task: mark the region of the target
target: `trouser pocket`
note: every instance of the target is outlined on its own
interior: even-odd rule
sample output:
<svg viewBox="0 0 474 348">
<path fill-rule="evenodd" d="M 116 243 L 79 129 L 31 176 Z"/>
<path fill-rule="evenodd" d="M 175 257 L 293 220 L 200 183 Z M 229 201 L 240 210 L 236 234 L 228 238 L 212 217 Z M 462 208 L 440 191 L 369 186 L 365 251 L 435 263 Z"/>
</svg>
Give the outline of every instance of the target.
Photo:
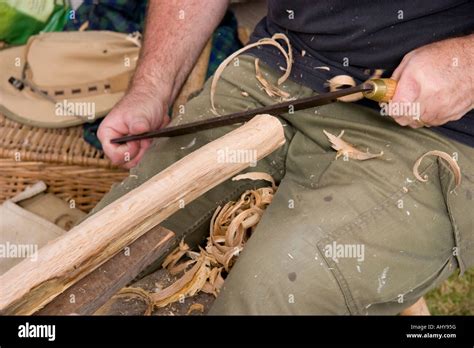
<svg viewBox="0 0 474 348">
<path fill-rule="evenodd" d="M 430 177 L 427 182 L 414 181 L 367 209 L 349 222 L 329 233 L 327 237 L 318 242 L 318 248 L 339 284 L 344 295 L 348 308 L 352 314 L 367 314 L 372 313 L 370 309 L 374 304 L 395 302 L 400 303 L 409 302 L 415 290 L 425 286 L 441 272 L 452 257 L 452 250 L 456 245 L 451 220 L 446 208 L 445 195 L 442 190 L 445 177 L 439 178 L 439 164 L 434 160 L 422 174 Z"/>
</svg>

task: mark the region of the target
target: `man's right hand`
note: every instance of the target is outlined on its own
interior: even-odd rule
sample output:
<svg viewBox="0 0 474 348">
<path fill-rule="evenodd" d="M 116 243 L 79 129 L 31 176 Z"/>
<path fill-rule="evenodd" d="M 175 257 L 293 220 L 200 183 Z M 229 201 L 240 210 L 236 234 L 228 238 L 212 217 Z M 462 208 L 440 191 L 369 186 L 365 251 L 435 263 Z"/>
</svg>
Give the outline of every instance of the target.
<svg viewBox="0 0 474 348">
<path fill-rule="evenodd" d="M 132 168 L 136 166 L 151 143 L 151 139 L 132 141 L 125 144 L 111 144 L 111 139 L 128 135 L 134 135 L 162 128 L 168 124 L 170 120 L 165 103 L 160 102 L 155 99 L 151 99 L 144 96 L 139 96 L 131 90 L 124 97 L 105 118 L 100 125 L 97 135 L 102 144 L 103 149 L 108 158 L 116 165 L 121 165 L 128 169 Z"/>
</svg>

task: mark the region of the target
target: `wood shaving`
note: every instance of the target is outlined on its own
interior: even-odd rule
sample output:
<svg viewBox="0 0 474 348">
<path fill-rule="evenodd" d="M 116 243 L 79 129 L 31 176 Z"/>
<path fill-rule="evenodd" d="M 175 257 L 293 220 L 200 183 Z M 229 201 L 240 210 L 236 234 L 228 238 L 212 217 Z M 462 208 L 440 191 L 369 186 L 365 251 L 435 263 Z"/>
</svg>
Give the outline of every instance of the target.
<svg viewBox="0 0 474 348">
<path fill-rule="evenodd" d="M 191 314 L 191 313 L 196 311 L 202 313 L 204 312 L 204 306 L 200 303 L 193 303 L 189 308 L 187 312 L 187 315 Z"/>
<path fill-rule="evenodd" d="M 78 30 L 80 32 L 86 31 L 88 29 L 89 25 L 89 21 L 84 21 L 86 22 L 82 23 Z"/>
<path fill-rule="evenodd" d="M 271 45 L 276 47 L 283 55 L 286 61 L 287 68 L 285 73 L 278 80 L 277 84 L 280 85 L 287 80 L 290 74 L 293 60 L 291 45 L 287 36 L 281 33 L 277 33 L 272 36 L 272 38 L 264 38 L 254 43 L 248 45 L 240 49 L 232 54 L 223 61 L 216 70 L 211 83 L 210 97 L 211 105 L 211 110 L 215 115 L 219 115 L 216 109 L 214 97 L 218 81 L 220 77 L 224 70 L 231 61 L 236 57 L 242 53 L 252 48 L 264 45 Z M 281 44 L 277 40 L 284 40 L 287 46 L 287 50 L 285 50 Z"/>
<path fill-rule="evenodd" d="M 352 145 L 341 139 L 344 133 L 343 129 L 340 134 L 336 136 L 324 130 L 322 130 L 332 144 L 332 148 L 337 151 L 336 159 L 343 155 L 344 157 L 348 157 L 357 160 L 366 160 L 382 156 L 383 155 L 383 151 L 378 154 L 373 154 L 368 152 L 363 152 L 359 150 Z"/>
<path fill-rule="evenodd" d="M 211 257 L 203 253 L 194 265 L 189 271 L 185 271 L 183 276 L 170 286 L 164 289 L 159 292 L 150 294 L 153 301 L 154 306 L 159 307 L 164 307 L 169 304 L 180 300 L 180 299 L 192 296 L 199 292 L 205 284 L 211 271 L 210 267 L 211 261 Z"/>
<path fill-rule="evenodd" d="M 217 296 L 224 282 L 223 272 L 228 273 L 253 232 L 258 224 L 267 206 L 271 203 L 277 187 L 273 178 L 268 173 L 252 172 L 235 176 L 232 180 L 264 180 L 270 182 L 272 187 L 265 187 L 244 191 L 239 200 L 226 203 L 223 207 L 219 206 L 212 216 L 210 226 L 210 233 L 205 249 L 200 248 L 199 252 L 191 251 L 185 242 L 181 241 L 178 247 L 166 257 L 162 266 L 172 274 L 183 273 L 182 277 L 166 288 L 155 292 L 148 292 L 140 288 L 128 287 L 122 289 L 116 296 L 129 296 L 141 298 L 147 303 L 147 309 L 145 315 L 150 315 L 155 307 L 163 307 L 169 304 L 194 295 L 201 291 Z M 190 307 L 188 314 L 194 310 L 201 310 L 198 303 Z"/>
<path fill-rule="evenodd" d="M 176 267 L 176 263 L 189 251 L 189 246 L 183 241 L 181 241 L 178 247 L 171 253 L 166 257 L 162 264 L 163 268 L 166 268 L 173 274 Z"/>
<path fill-rule="evenodd" d="M 144 314 L 144 315 L 148 316 L 152 313 L 154 308 L 152 296 L 151 298 L 150 293 L 143 289 L 141 288 L 127 287 L 122 289 L 115 295 L 113 297 L 117 298 L 124 297 L 141 298 L 139 299 L 144 300 L 147 305 L 147 308 Z M 111 301 L 110 304 L 112 303 Z"/>
<path fill-rule="evenodd" d="M 427 182 L 428 178 L 426 174 L 423 178 L 419 172 L 419 167 L 421 163 L 426 156 L 436 156 L 446 161 L 450 167 L 453 173 L 455 178 L 456 188 L 461 184 L 461 170 L 457 162 L 450 155 L 443 151 L 433 150 L 434 151 L 429 151 L 422 155 L 415 163 L 413 169 L 413 173 L 417 180 L 423 182 Z"/>
<path fill-rule="evenodd" d="M 338 75 L 328 80 L 330 92 L 337 91 L 348 87 L 352 87 L 356 86 L 356 82 L 351 76 L 345 75 Z M 351 102 L 359 100 L 363 98 L 362 92 L 358 92 L 360 93 L 356 93 L 338 98 L 339 101 L 347 102 Z"/>
<path fill-rule="evenodd" d="M 268 96 L 273 97 L 279 97 L 282 99 L 279 101 L 284 101 L 289 100 L 290 94 L 284 91 L 273 85 L 265 79 L 265 78 L 261 72 L 259 66 L 259 60 L 257 57 L 255 60 L 255 67 L 256 79 L 260 82 Z"/>
<path fill-rule="evenodd" d="M 272 176 L 266 173 L 260 172 L 252 172 L 248 173 L 240 174 L 232 178 L 232 181 L 237 181 L 246 179 L 253 180 L 264 180 L 269 182 L 272 184 L 272 188 L 276 191 L 276 185 L 274 180 Z"/>
<path fill-rule="evenodd" d="M 376 79 L 381 78 L 385 70 L 383 69 L 375 69 L 374 73 L 372 75 L 369 79 Z"/>
<path fill-rule="evenodd" d="M 318 69 L 323 70 L 330 71 L 330 68 L 327 66 L 317 66 L 319 67 L 314 67 L 314 69 Z"/>
<path fill-rule="evenodd" d="M 356 86 L 356 82 L 351 76 L 347 75 L 338 75 L 328 80 L 330 92 L 337 91 L 344 88 Z M 352 102 L 360 100 L 364 97 L 362 92 L 353 94 L 347 96 L 339 97 L 338 100 L 344 102 Z M 373 75 L 368 79 L 373 79 L 381 77 L 384 71 L 383 69 L 375 69 Z"/>
</svg>

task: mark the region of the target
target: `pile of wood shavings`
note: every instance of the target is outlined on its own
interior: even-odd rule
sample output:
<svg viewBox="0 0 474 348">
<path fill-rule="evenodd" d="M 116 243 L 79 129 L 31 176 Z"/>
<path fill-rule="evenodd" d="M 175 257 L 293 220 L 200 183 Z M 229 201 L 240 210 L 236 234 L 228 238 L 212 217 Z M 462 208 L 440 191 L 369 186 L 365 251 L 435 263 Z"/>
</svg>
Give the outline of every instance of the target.
<svg viewBox="0 0 474 348">
<path fill-rule="evenodd" d="M 205 249 L 199 248 L 199 252 L 190 250 L 188 245 L 182 241 L 179 245 L 164 261 L 163 265 L 172 275 L 183 274 L 175 283 L 158 292 L 149 292 L 140 288 L 128 287 L 121 290 L 115 297 L 137 297 L 143 299 L 147 305 L 145 315 L 151 315 L 154 309 L 165 306 L 196 294 L 201 291 L 217 296 L 224 282 L 224 277 L 229 271 L 259 222 L 266 208 L 271 202 L 276 191 L 276 186 L 272 177 L 265 173 L 254 172 L 236 176 L 231 180 L 264 180 L 270 182 L 272 186 L 245 191 L 237 201 L 230 201 L 222 207 L 217 208 L 211 220 L 209 237 Z"/>
</svg>

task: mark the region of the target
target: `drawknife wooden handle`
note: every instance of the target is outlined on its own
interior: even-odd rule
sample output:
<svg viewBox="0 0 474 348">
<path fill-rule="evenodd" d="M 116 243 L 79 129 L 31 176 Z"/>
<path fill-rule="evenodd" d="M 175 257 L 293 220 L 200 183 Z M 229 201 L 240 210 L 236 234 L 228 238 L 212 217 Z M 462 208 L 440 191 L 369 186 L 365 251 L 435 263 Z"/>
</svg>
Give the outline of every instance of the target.
<svg viewBox="0 0 474 348">
<path fill-rule="evenodd" d="M 382 78 L 378 79 L 372 79 L 365 82 L 373 87 L 372 91 L 364 92 L 364 97 L 379 102 L 389 102 L 394 96 L 397 85 L 397 81 L 393 79 L 387 78 Z"/>
</svg>

